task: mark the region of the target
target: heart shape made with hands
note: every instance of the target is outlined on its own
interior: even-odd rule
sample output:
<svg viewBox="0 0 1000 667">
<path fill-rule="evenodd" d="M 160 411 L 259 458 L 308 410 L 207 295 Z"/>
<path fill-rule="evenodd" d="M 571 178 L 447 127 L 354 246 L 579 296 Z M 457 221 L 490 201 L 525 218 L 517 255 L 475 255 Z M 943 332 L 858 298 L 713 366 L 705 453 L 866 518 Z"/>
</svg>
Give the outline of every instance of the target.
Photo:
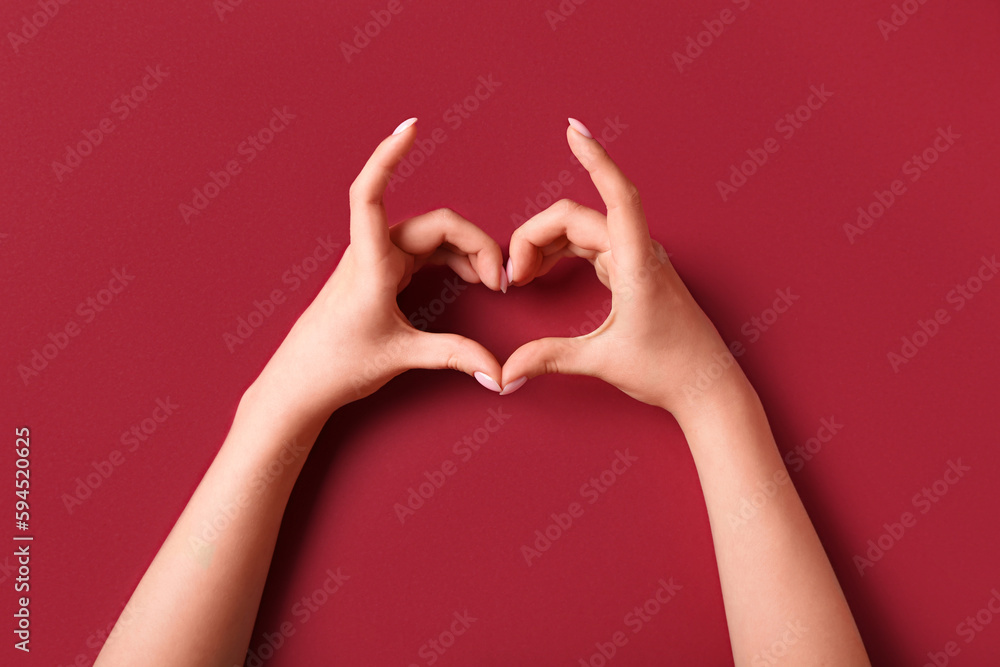
<svg viewBox="0 0 1000 667">
<path fill-rule="evenodd" d="M 554 264 L 544 276 L 537 275 L 528 283 L 508 287 L 505 295 L 478 280 L 467 280 L 446 266 L 425 267 L 398 297 L 398 307 L 413 327 L 423 332 L 461 335 L 482 345 L 498 360 L 501 373 L 505 361 L 522 345 L 544 337 L 561 336 L 573 337 L 594 332 L 605 322 L 612 308 L 611 293 L 595 279 L 595 271 L 587 262 L 566 262 Z M 482 385 L 493 391 L 504 391 L 497 383 L 488 374 L 476 376 Z M 525 380 L 512 387 L 509 375 L 505 395 L 524 385 Z"/>
<path fill-rule="evenodd" d="M 570 118 L 566 141 L 590 176 L 608 209 L 606 215 L 566 199 L 533 216 L 512 233 L 507 262 L 503 262 L 501 247 L 487 233 L 449 209 L 440 209 L 388 226 L 383 195 L 397 165 L 415 141 L 415 119 L 409 119 L 383 140 L 351 186 L 351 244 L 344 256 L 352 252 L 352 267 L 395 264 L 388 275 L 367 276 L 385 283 L 372 292 L 392 287 L 392 307 L 396 330 L 413 343 L 405 363 L 408 368 L 455 368 L 475 377 L 482 385 L 503 395 L 519 389 L 529 378 L 549 372 L 598 376 L 639 399 L 651 403 L 651 388 L 661 379 L 644 350 L 663 347 L 669 318 L 653 302 L 673 293 L 672 307 L 692 305 L 701 312 L 674 271 L 662 246 L 650 238 L 638 192 L 582 123 Z M 481 283 L 495 291 L 505 292 L 509 286 L 523 286 L 548 272 L 564 257 L 582 257 L 591 262 L 600 281 L 611 290 L 611 308 L 606 319 L 589 334 L 572 338 L 543 338 L 529 341 L 515 350 L 502 365 L 478 342 L 456 334 L 418 332 L 396 306 L 396 297 L 423 264 L 447 265 L 467 283 Z M 368 328 L 377 338 L 386 336 L 383 331 Z"/>
</svg>

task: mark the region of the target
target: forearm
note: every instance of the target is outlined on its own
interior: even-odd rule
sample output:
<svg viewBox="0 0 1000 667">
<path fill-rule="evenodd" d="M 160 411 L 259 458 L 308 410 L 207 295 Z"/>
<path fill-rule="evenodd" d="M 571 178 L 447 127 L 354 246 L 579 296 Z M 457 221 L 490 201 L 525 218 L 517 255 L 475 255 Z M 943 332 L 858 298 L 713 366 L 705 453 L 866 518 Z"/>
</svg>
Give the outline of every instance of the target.
<svg viewBox="0 0 1000 667">
<path fill-rule="evenodd" d="M 258 382 L 245 393 L 223 445 L 137 587 L 97 661 L 96 665 L 243 665 L 285 506 L 294 483 L 323 423 L 307 423 L 279 411 L 278 402 L 268 400 L 271 389 L 262 388 Z"/>
<path fill-rule="evenodd" d="M 712 531 L 734 657 L 737 665 L 770 664 L 767 651 L 773 646 L 788 650 L 788 665 L 869 665 L 868 660 L 851 614 L 830 563 L 781 459 L 760 401 L 739 367 L 734 364 L 708 389 L 697 409 L 677 417 L 687 438 L 702 485 Z"/>
</svg>

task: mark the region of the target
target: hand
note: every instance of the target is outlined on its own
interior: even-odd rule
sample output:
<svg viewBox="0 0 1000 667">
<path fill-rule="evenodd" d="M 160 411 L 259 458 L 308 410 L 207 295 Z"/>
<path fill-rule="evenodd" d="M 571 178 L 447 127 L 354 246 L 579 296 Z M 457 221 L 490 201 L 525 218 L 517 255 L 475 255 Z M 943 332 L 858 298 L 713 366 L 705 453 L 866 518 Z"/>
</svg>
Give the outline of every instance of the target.
<svg viewBox="0 0 1000 667">
<path fill-rule="evenodd" d="M 309 307 L 304 311 L 255 383 L 264 386 L 270 400 L 279 401 L 281 412 L 321 425 L 338 406 L 368 395 L 399 374 L 411 368 L 452 368 L 477 377 L 483 385 L 499 392 L 500 364 L 482 345 L 460 335 L 427 333 L 416 330 L 397 307 L 396 296 L 424 264 L 447 264 L 467 283 L 483 283 L 494 290 L 506 290 L 507 284 L 500 247 L 484 232 L 450 209 L 440 209 L 388 226 L 382 197 L 393 170 L 412 144 L 417 130 L 410 121 L 380 143 L 350 188 L 350 243 L 336 269 Z"/>
<path fill-rule="evenodd" d="M 607 216 L 569 200 L 561 200 L 528 220 L 512 234 L 507 272 L 510 284 L 521 286 L 548 272 L 562 257 L 584 257 L 594 265 L 597 276 L 612 292 L 612 309 L 605 322 L 592 333 L 574 338 L 546 338 L 529 342 L 517 349 L 504 364 L 502 382 L 506 392 L 521 385 L 524 379 L 547 373 L 580 374 L 601 378 L 638 400 L 665 408 L 676 414 L 695 407 L 705 392 L 697 388 L 700 370 L 704 373 L 713 363 L 724 367 L 729 375 L 741 374 L 715 327 L 694 300 L 672 266 L 662 246 L 650 238 L 637 187 L 627 179 L 598 142 L 572 124 L 566 129 L 569 147 L 589 173 L 606 206 Z"/>
</svg>

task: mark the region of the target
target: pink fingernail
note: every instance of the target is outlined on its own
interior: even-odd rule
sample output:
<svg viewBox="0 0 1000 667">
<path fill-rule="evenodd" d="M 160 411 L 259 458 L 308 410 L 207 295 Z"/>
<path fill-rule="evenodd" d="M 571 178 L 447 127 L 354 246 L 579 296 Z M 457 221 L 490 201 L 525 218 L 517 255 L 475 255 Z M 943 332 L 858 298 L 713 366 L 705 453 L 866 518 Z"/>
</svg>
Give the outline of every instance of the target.
<svg viewBox="0 0 1000 667">
<path fill-rule="evenodd" d="M 506 265 L 506 275 L 508 284 L 513 284 L 513 275 L 512 258 L 508 258 Z"/>
<path fill-rule="evenodd" d="M 517 390 L 525 384 L 528 378 L 525 376 L 523 376 L 507 384 L 500 393 L 501 396 L 510 394 Z"/>
<path fill-rule="evenodd" d="M 396 127 L 392 134 L 394 135 L 399 134 L 415 123 L 418 118 L 414 117 L 404 121 Z"/>
<path fill-rule="evenodd" d="M 583 123 L 578 120 L 574 118 L 568 118 L 568 121 L 571 127 L 584 136 L 590 139 L 593 139 L 593 135 L 591 133 Z"/>
<path fill-rule="evenodd" d="M 482 372 L 478 371 L 473 374 L 475 378 L 482 386 L 495 392 L 500 392 L 501 388 L 497 382 L 488 375 Z"/>
<path fill-rule="evenodd" d="M 507 276 L 506 270 L 501 267 L 500 280 L 500 286 L 502 293 L 506 293 L 509 283 Z"/>
</svg>

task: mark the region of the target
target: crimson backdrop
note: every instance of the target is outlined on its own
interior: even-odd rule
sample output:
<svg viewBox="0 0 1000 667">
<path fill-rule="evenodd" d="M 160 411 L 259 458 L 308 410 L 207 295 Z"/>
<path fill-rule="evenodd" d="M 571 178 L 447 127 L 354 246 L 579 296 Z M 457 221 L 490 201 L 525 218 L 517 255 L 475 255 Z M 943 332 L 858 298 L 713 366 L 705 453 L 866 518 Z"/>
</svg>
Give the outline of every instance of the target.
<svg viewBox="0 0 1000 667">
<path fill-rule="evenodd" d="M 792 475 L 834 564 L 875 664 L 987 665 L 1000 651 L 1000 628 L 988 603 L 1000 585 L 997 530 L 997 281 L 1000 76 L 997 2 L 663 2 L 242 2 L 131 3 L 10 0 L 0 8 L 2 120 L 3 425 L 5 534 L 34 535 L 30 568 L 31 656 L 14 650 L 14 542 L 3 549 L 4 664 L 87 665 L 220 445 L 240 396 L 328 275 L 347 241 L 347 188 L 377 142 L 411 114 L 419 117 L 420 147 L 386 201 L 393 220 L 447 204 L 479 224 L 505 246 L 521 215 L 562 195 L 597 207 L 600 200 L 564 145 L 565 117 L 577 116 L 597 132 L 642 193 L 651 228 L 726 339 L 743 344 L 741 363 L 759 390 Z M 411 372 L 331 419 L 291 499 L 251 647 L 264 664 L 449 665 L 599 665 L 616 631 L 627 637 L 609 665 L 732 663 L 708 524 L 695 470 L 674 420 L 595 380 L 547 376 L 502 399 L 455 372 Z M 429 308 L 431 330 L 462 332 L 483 342 L 502 360 L 526 339 L 585 331 L 601 319 L 607 294 L 584 262 L 567 263 L 541 281 L 505 295 L 450 285 L 447 271 L 423 272 L 400 299 L 405 314 Z M 30 530 L 14 529 L 14 429 L 31 427 Z M 584 511 L 529 566 L 521 550 L 575 501 Z M 403 523 L 394 509 L 448 460 L 455 472 Z M 609 467 L 618 452 L 636 460 L 603 493 L 587 481 Z M 449 628 L 456 614 L 476 618 L 443 654 L 426 644 Z M 664 580 L 674 596 L 640 624 L 630 612 L 653 596 Z"/>
</svg>

